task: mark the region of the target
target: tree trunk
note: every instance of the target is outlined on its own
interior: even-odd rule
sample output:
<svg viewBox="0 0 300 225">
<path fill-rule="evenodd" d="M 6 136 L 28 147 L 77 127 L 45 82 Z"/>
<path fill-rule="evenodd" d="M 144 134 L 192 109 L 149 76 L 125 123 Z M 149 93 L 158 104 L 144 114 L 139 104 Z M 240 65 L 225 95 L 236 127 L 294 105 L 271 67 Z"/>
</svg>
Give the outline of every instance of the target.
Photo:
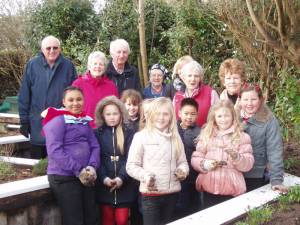
<svg viewBox="0 0 300 225">
<path fill-rule="evenodd" d="M 146 85 L 148 81 L 148 73 L 147 54 L 146 49 L 145 32 L 144 13 L 144 0 L 139 0 L 139 34 L 140 48 L 141 60 L 143 75 L 144 86 L 146 86 Z"/>
</svg>

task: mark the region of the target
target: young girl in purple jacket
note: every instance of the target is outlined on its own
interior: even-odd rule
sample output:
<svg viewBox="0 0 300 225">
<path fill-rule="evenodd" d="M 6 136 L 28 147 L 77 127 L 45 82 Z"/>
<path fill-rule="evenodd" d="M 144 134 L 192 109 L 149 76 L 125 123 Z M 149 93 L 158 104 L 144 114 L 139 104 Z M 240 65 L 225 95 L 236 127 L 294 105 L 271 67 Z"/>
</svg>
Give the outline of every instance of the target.
<svg viewBox="0 0 300 225">
<path fill-rule="evenodd" d="M 43 122 L 44 124 L 43 130 L 46 140 L 46 144 L 48 156 L 48 166 L 47 171 L 50 187 L 62 212 L 63 222 L 64 225 L 96 225 L 97 221 L 94 191 L 94 184 L 96 177 L 96 170 L 99 165 L 99 156 L 100 152 L 99 145 L 92 129 L 89 125 L 91 118 L 82 112 L 84 101 L 82 92 L 79 88 L 70 86 L 64 90 L 63 101 L 64 109 L 48 108 L 46 117 Z"/>
</svg>

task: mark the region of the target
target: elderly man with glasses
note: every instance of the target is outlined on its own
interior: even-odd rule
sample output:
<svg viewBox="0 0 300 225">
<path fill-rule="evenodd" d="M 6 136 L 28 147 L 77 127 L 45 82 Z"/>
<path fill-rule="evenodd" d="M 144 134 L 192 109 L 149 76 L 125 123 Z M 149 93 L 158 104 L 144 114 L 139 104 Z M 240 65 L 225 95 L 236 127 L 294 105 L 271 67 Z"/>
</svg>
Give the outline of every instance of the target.
<svg viewBox="0 0 300 225">
<path fill-rule="evenodd" d="M 41 112 L 49 107 L 53 107 L 60 108 L 62 105 L 62 95 L 65 88 L 70 85 L 76 79 L 77 75 L 75 67 L 71 61 L 63 57 L 61 53 L 60 42 L 55 36 L 46 36 L 41 43 L 41 52 L 27 63 L 25 69 L 20 90 L 18 96 L 18 100 L 20 120 L 21 125 L 20 130 L 21 134 L 27 137 L 30 137 L 31 147 L 31 158 L 39 159 L 46 157 L 46 153 L 45 140 L 42 134 L 42 123 Z"/>
</svg>

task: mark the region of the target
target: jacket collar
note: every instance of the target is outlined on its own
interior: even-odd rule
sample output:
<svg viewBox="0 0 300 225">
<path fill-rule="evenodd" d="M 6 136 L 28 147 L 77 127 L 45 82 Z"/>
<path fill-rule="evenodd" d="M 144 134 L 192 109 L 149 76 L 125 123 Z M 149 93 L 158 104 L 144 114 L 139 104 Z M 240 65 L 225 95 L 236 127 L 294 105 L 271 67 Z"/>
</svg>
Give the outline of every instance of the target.
<svg viewBox="0 0 300 225">
<path fill-rule="evenodd" d="M 213 131 L 213 135 L 216 136 L 223 136 L 233 133 L 235 130 L 234 126 L 231 126 L 231 127 L 224 131 L 219 131 L 218 129 L 214 128 Z"/>
<path fill-rule="evenodd" d="M 256 124 L 257 122 L 264 123 L 270 120 L 271 119 L 273 114 L 272 113 L 270 109 L 264 104 L 261 105 L 261 106 L 254 116 L 252 116 L 249 120 L 250 123 Z"/>
<path fill-rule="evenodd" d="M 47 66 L 49 67 L 49 65 L 43 53 L 41 52 L 40 51 L 40 55 L 42 58 L 42 62 L 44 67 L 48 67 Z M 55 63 L 52 68 L 55 68 L 59 63 L 60 65 L 60 63 L 62 60 L 62 56 L 60 53 L 58 57 L 55 62 Z"/>
<path fill-rule="evenodd" d="M 155 128 L 154 131 L 160 135 L 165 137 L 170 138 L 172 135 L 172 133 L 166 132 L 162 132 L 159 130 Z"/>
<path fill-rule="evenodd" d="M 112 73 L 114 74 L 112 75 L 120 75 L 115 69 L 115 68 L 112 62 L 112 59 L 111 59 L 108 64 L 107 71 L 111 72 Z M 126 61 L 124 68 L 124 70 L 122 74 L 131 74 L 132 70 L 132 69 L 129 63 L 127 62 Z"/>
</svg>

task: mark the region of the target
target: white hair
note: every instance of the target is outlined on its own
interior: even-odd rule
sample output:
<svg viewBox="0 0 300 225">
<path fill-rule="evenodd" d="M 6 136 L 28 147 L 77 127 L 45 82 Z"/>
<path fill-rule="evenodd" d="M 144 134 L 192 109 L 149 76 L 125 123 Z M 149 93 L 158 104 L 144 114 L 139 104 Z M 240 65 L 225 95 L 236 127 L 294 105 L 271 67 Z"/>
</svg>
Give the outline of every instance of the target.
<svg viewBox="0 0 300 225">
<path fill-rule="evenodd" d="M 48 35 L 50 36 L 46 36 L 41 42 L 41 48 L 43 49 L 48 41 L 51 40 L 53 40 L 58 43 L 59 48 L 60 47 L 60 43 L 59 39 L 53 36 L 54 35 Z"/>
<path fill-rule="evenodd" d="M 202 66 L 196 61 L 192 60 L 194 61 L 188 62 L 190 63 L 185 64 L 181 70 L 181 72 L 183 76 L 186 76 L 192 73 L 199 74 L 201 78 L 201 80 L 203 79 L 204 75 L 204 70 Z"/>
<path fill-rule="evenodd" d="M 110 44 L 110 54 L 112 57 L 117 50 L 117 48 L 121 47 L 126 49 L 128 50 L 128 54 L 130 54 L 130 49 L 129 45 L 127 41 L 123 39 L 117 39 L 113 41 Z"/>
<path fill-rule="evenodd" d="M 88 57 L 88 61 L 87 66 L 90 67 L 92 66 L 92 60 L 98 58 L 96 59 L 100 59 L 104 64 L 106 68 L 107 64 L 107 59 L 104 53 L 100 51 L 96 51 L 91 53 L 90 53 Z"/>
</svg>

